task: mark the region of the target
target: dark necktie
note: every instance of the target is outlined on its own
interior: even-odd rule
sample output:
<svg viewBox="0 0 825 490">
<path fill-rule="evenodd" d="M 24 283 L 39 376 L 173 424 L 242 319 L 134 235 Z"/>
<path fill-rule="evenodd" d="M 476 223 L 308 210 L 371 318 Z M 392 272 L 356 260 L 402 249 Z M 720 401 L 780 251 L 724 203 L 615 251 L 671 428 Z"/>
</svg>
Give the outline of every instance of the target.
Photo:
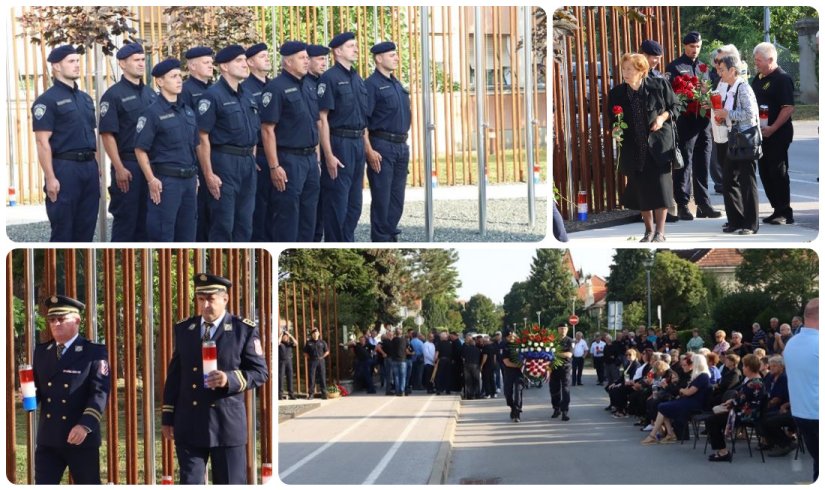
<svg viewBox="0 0 825 490">
<path fill-rule="evenodd" d="M 205 322 L 205 325 L 204 323 L 205 328 L 202 340 L 203 342 L 207 341 L 211 339 L 210 329 L 214 326 L 214 324 L 210 322 Z"/>
<path fill-rule="evenodd" d="M 57 344 L 56 345 L 57 349 L 56 350 L 57 359 L 60 360 L 62 356 L 62 352 L 64 348 L 64 345 L 59 343 Z"/>
</svg>

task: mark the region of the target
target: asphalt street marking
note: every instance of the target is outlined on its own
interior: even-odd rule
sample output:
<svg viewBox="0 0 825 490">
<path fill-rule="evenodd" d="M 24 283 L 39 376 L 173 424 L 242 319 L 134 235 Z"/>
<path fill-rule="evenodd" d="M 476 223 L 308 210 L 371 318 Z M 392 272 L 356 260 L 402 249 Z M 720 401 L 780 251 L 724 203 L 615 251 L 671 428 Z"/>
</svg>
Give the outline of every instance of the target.
<svg viewBox="0 0 825 490">
<path fill-rule="evenodd" d="M 393 457 L 405 440 L 417 422 L 426 411 L 430 404 L 434 399 L 434 395 L 430 395 L 429 399 L 410 422 L 390 449 L 362 484 L 367 485 L 373 484 L 388 465 Z"/>
<path fill-rule="evenodd" d="M 347 435 L 349 433 L 365 422 L 369 420 L 376 414 L 383 410 L 388 405 L 395 400 L 391 399 L 380 406 L 375 410 L 363 418 L 311 453 L 284 471 L 279 474 L 282 481 L 294 472 Z"/>
</svg>

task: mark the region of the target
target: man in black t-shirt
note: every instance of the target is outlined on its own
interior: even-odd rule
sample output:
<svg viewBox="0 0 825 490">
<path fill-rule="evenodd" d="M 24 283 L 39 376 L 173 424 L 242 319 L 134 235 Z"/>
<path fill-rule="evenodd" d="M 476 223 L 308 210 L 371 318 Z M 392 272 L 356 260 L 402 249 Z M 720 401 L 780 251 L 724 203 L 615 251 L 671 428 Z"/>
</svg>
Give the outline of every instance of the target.
<svg viewBox="0 0 825 490">
<path fill-rule="evenodd" d="M 471 400 L 479 397 L 481 352 L 476 345 L 474 337 L 469 333 L 465 338 L 465 342 L 461 348 L 460 354 L 462 360 L 464 380 L 464 399 Z"/>
<path fill-rule="evenodd" d="M 794 111 L 794 80 L 777 63 L 777 50 L 771 43 L 763 42 L 754 47 L 754 62 L 758 73 L 751 81 L 751 86 L 756 96 L 758 106 L 768 105 L 768 127 L 762 127 L 762 145 L 763 155 L 759 162 L 759 174 L 766 194 L 774 211 L 770 216 L 763 219 L 764 223 L 779 225 L 794 223 L 793 212 L 790 203 L 790 182 L 788 172 L 788 150 L 793 138 L 793 126 L 791 116 Z"/>
<path fill-rule="evenodd" d="M 567 336 L 568 326 L 562 322 L 557 328 L 557 346 L 555 355 L 564 361 L 560 366 L 555 367 L 552 371 L 550 379 L 550 386 L 551 402 L 554 410 L 551 418 L 557 418 L 561 413 L 563 422 L 570 420 L 568 415 L 570 399 L 570 389 L 572 374 L 572 360 L 573 340 Z"/>
<path fill-rule="evenodd" d="M 499 348 L 498 343 L 489 338 L 484 340 L 484 344 L 482 348 L 482 359 L 481 363 L 482 383 L 482 393 L 485 398 L 496 398 L 495 370 L 498 368 L 499 358 Z"/>
<path fill-rule="evenodd" d="M 287 328 L 284 328 L 278 348 L 279 375 L 278 392 L 278 400 L 285 399 L 284 388 L 286 385 L 289 400 L 295 400 L 294 390 L 293 369 L 293 352 L 296 345 L 294 337 L 288 332 Z"/>
<path fill-rule="evenodd" d="M 357 343 L 353 342 L 350 345 L 354 352 L 356 360 L 355 373 L 355 379 L 366 389 L 368 394 L 373 394 L 376 392 L 373 382 L 372 369 L 372 352 L 375 348 L 367 341 L 366 336 L 361 335 Z"/>
<path fill-rule="evenodd" d="M 406 360 L 407 356 L 408 340 L 403 334 L 401 328 L 396 328 L 390 346 L 390 357 L 392 361 L 393 373 L 393 378 L 395 382 L 396 392 L 396 396 L 405 396 L 406 381 L 407 375 L 407 365 Z"/>
<path fill-rule="evenodd" d="M 436 343 L 436 350 L 435 357 L 436 361 L 435 372 L 435 377 L 436 395 L 440 395 L 442 392 L 446 392 L 447 396 L 451 394 L 452 382 L 452 374 L 453 343 L 449 340 L 447 332 L 440 332 L 440 339 Z"/>
</svg>

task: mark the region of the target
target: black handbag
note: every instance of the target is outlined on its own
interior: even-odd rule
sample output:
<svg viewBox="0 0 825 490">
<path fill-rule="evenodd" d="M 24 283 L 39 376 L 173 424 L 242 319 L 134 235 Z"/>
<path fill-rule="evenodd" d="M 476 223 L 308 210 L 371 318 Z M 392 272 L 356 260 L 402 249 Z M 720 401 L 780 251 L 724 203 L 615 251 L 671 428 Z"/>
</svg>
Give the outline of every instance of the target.
<svg viewBox="0 0 825 490">
<path fill-rule="evenodd" d="M 762 138 L 760 126 L 756 125 L 741 132 L 734 124 L 729 133 L 727 146 L 726 159 L 731 162 L 754 162 L 758 160 L 762 157 Z M 736 108 L 738 103 L 738 96 L 739 88 L 737 88 L 733 107 Z"/>
</svg>

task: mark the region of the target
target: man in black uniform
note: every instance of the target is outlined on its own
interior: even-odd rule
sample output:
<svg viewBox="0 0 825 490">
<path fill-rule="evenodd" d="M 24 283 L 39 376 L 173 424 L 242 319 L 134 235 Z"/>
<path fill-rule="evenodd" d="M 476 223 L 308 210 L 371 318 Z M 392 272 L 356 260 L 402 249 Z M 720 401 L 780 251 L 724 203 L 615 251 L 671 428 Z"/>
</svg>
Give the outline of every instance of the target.
<svg viewBox="0 0 825 490">
<path fill-rule="evenodd" d="M 317 93 L 317 86 L 320 76 L 326 71 L 328 64 L 328 55 L 330 50 L 327 46 L 309 44 L 307 47 L 307 53 L 309 57 L 309 67 L 308 72 L 305 78 L 305 83 L 309 83 Z M 319 192 L 318 204 L 317 206 L 315 232 L 313 238 L 313 242 L 321 242 L 323 238 L 323 209 L 322 205 L 323 193 Z"/>
<path fill-rule="evenodd" d="M 175 348 L 169 364 L 163 395 L 162 418 L 162 432 L 165 439 L 174 440 L 180 471 L 180 484 L 203 484 L 207 460 L 211 459 L 214 484 L 246 484 L 247 422 L 244 392 L 262 385 L 268 380 L 268 372 L 258 330 L 253 321 L 230 314 L 226 309 L 231 281 L 216 275 L 201 273 L 195 276 L 195 298 L 202 315 L 190 317 L 174 326 Z M 217 370 L 203 374 L 202 343 L 208 340 L 215 342 L 217 353 Z"/>
<path fill-rule="evenodd" d="M 320 395 L 322 399 L 327 399 L 325 360 L 330 354 L 329 349 L 326 342 L 320 339 L 320 334 L 318 329 L 312 329 L 311 334 L 311 339 L 306 342 L 303 350 L 305 358 L 309 364 L 309 387 L 308 400 L 314 399 L 316 377 L 320 378 Z"/>
<path fill-rule="evenodd" d="M 768 105 L 768 126 L 761 128 L 763 140 L 763 155 L 759 162 L 759 173 L 766 195 L 774 210 L 771 215 L 763 219 L 764 223 L 779 225 L 794 223 L 793 212 L 790 203 L 790 191 L 788 150 L 793 138 L 792 115 L 794 111 L 794 80 L 777 63 L 777 50 L 771 43 L 761 43 L 754 48 L 754 62 L 758 74 L 750 81 L 759 105 Z"/>
<path fill-rule="evenodd" d="M 551 418 L 557 418 L 561 413 L 563 422 L 570 420 L 568 415 L 570 399 L 570 389 L 572 373 L 572 360 L 573 340 L 567 336 L 568 326 L 562 323 L 557 326 L 558 338 L 558 347 L 555 354 L 563 361 L 560 366 L 553 368 L 550 379 L 550 386 L 551 402 L 554 410 Z"/>
<path fill-rule="evenodd" d="M 463 390 L 463 368 L 461 354 L 462 343 L 460 337 L 457 332 L 450 332 L 450 340 L 453 346 L 452 369 L 452 385 L 454 390 L 460 392 Z"/>
<path fill-rule="evenodd" d="M 698 103 L 691 103 L 677 120 L 677 128 L 680 146 L 684 161 L 684 169 L 673 170 L 674 195 L 678 208 L 678 218 L 682 220 L 693 220 L 694 216 L 688 208 L 692 188 L 693 196 L 697 209 L 696 218 L 717 218 L 721 216 L 721 212 L 715 210 L 711 205 L 708 190 L 709 165 L 711 156 L 711 134 L 710 119 L 705 116 L 706 110 L 698 107 Z M 694 31 L 686 34 L 683 39 L 684 53 L 667 66 L 665 76 L 673 83 L 674 79 L 681 75 L 695 76 L 702 82 L 708 80 L 708 66 L 698 60 L 702 44 L 701 34 Z"/>
<path fill-rule="evenodd" d="M 294 337 L 288 331 L 286 326 L 282 334 L 278 349 L 279 373 L 278 395 L 280 399 L 285 399 L 283 393 L 285 384 L 287 388 L 288 399 L 292 400 L 296 399 L 294 393 L 293 367 L 294 351 L 296 344 Z"/>
<path fill-rule="evenodd" d="M 463 366 L 464 388 L 464 399 L 469 400 L 476 399 L 479 395 L 480 389 L 480 368 L 481 352 L 476 345 L 472 334 L 465 335 L 465 341 L 460 351 Z"/>
<path fill-rule="evenodd" d="M 353 341 L 349 344 L 355 355 L 356 364 L 355 367 L 355 381 L 366 390 L 368 394 L 374 394 L 376 391 L 373 382 L 372 369 L 372 352 L 374 348 L 371 344 L 367 342 L 366 336 L 361 335 L 357 343 Z"/>
<path fill-rule="evenodd" d="M 496 390 L 495 373 L 498 368 L 499 362 L 499 343 L 492 339 L 486 338 L 482 350 L 481 368 L 482 382 L 482 393 L 485 398 L 496 398 Z"/>
<path fill-rule="evenodd" d="M 435 355 L 436 363 L 434 368 L 436 396 L 440 394 L 445 391 L 447 395 L 451 395 L 453 369 L 452 365 L 453 351 L 453 345 L 446 332 L 441 332 L 438 340 L 435 345 L 436 351 Z"/>
<path fill-rule="evenodd" d="M 89 341 L 78 334 L 84 304 L 67 296 L 55 295 L 44 300 L 47 311 L 46 321 L 53 338 L 50 342 L 36 344 L 33 359 L 33 369 L 37 400 L 40 404 L 40 408 L 35 455 L 35 484 L 59 484 L 67 465 L 76 484 L 100 484 L 99 449 L 101 442 L 100 418 L 106 406 L 110 387 L 108 359 L 106 347 Z"/>
<path fill-rule="evenodd" d="M 46 209 L 51 227 L 50 242 L 91 242 L 94 238 L 100 194 L 99 176 L 95 153 L 97 148 L 95 130 L 96 125 L 94 103 L 89 95 L 79 89 L 75 81 L 81 77 L 80 56 L 72 45 L 63 45 L 52 50 L 47 59 L 51 66 L 54 82 L 52 86 L 36 99 L 31 109 L 38 159 L 45 179 Z"/>
<path fill-rule="evenodd" d="M 520 415 L 522 411 L 522 394 L 524 387 L 524 377 L 521 371 L 522 364 L 518 359 L 518 355 L 515 351 L 515 344 L 517 337 L 515 332 L 504 331 L 504 347 L 502 351 L 502 362 L 504 367 L 502 371 L 503 383 L 503 390 L 506 402 L 510 410 L 510 419 L 517 423 L 520 422 Z"/>
</svg>

